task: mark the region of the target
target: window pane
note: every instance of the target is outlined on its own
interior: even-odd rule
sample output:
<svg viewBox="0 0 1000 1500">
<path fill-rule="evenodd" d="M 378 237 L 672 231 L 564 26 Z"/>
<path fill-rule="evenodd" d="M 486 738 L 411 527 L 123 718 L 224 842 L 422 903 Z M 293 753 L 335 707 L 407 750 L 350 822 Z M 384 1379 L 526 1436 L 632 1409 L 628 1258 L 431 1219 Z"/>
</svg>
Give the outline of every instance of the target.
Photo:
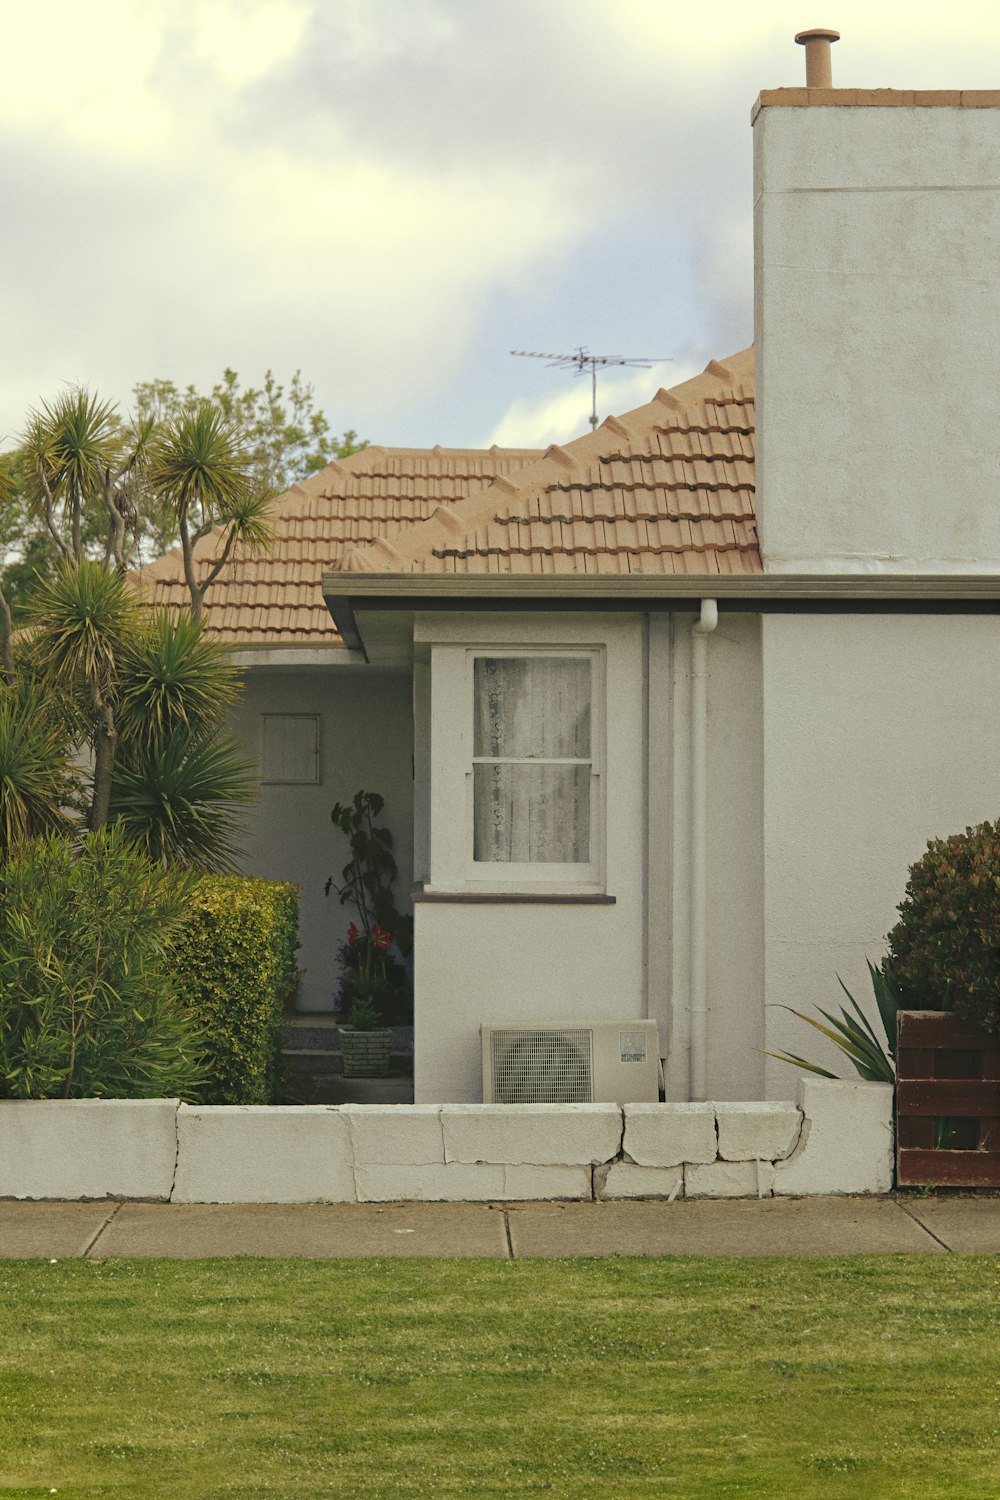
<svg viewBox="0 0 1000 1500">
<path fill-rule="evenodd" d="M 585 864 L 590 862 L 590 766 L 510 764 L 477 764 L 474 768 L 474 860 L 485 862 Z"/>
<path fill-rule="evenodd" d="M 476 657 L 474 755 L 519 758 L 590 758 L 591 664 L 588 659 L 563 657 Z"/>
</svg>

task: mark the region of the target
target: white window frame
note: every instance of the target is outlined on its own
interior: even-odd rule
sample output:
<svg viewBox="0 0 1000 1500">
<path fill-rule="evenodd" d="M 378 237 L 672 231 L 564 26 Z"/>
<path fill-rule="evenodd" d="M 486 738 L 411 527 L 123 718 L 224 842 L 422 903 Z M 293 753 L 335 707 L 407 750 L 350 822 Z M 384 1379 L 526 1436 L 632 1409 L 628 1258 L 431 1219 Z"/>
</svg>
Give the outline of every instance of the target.
<svg viewBox="0 0 1000 1500">
<path fill-rule="evenodd" d="M 605 753 L 606 647 L 562 645 L 512 646 L 497 647 L 484 643 L 466 649 L 465 686 L 466 719 L 463 732 L 465 795 L 465 876 L 468 889 L 488 890 L 533 891 L 540 894 L 566 892 L 596 894 L 604 890 L 605 814 Z M 586 659 L 591 664 L 590 858 L 587 863 L 529 863 L 474 860 L 474 764 L 492 762 L 494 758 L 474 756 L 475 686 L 475 660 L 482 658 L 553 658 Z"/>
<path fill-rule="evenodd" d="M 299 712 L 285 713 L 272 711 L 262 713 L 260 717 L 260 779 L 262 785 L 277 786 L 315 786 L 321 784 L 321 757 L 322 735 L 321 715 L 313 713 Z M 265 763 L 265 743 L 266 721 L 273 719 L 294 719 L 311 721 L 314 726 L 313 773 L 310 777 L 280 777 L 267 774 Z"/>
</svg>

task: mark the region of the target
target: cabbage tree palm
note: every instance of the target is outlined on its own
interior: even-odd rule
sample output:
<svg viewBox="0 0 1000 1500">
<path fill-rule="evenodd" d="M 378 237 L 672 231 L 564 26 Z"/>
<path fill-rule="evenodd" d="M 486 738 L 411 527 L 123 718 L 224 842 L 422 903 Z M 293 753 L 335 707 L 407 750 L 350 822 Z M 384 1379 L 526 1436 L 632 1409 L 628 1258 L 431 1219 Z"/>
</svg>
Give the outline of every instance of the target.
<svg viewBox="0 0 1000 1500">
<path fill-rule="evenodd" d="M 78 562 L 66 558 L 52 578 L 40 582 L 32 607 L 32 653 L 42 686 L 54 699 L 64 694 L 78 709 L 84 734 L 93 751 L 93 789 L 87 825 L 94 831 L 107 824 L 118 738 L 117 716 L 122 666 L 140 622 L 140 607 L 123 572 L 84 558 Z"/>
<path fill-rule="evenodd" d="M 156 496 L 170 503 L 178 520 L 185 576 L 195 621 L 203 619 L 205 594 L 224 569 L 237 542 L 250 555 L 267 549 L 273 533 L 267 519 L 271 496 L 254 481 L 251 459 L 241 448 L 238 430 L 227 420 L 217 405 L 205 399 L 190 409 L 182 409 L 152 443 L 148 481 Z M 217 527 L 220 533 L 217 549 L 200 573 L 196 545 Z"/>
<path fill-rule="evenodd" d="M 95 537 L 103 539 L 103 560 L 126 566 L 126 535 L 138 533 L 143 476 L 155 422 L 149 417 L 126 424 L 118 417 L 116 407 L 83 388 L 75 388 L 30 413 L 21 441 L 20 457 L 29 500 L 62 560 L 81 561 Z"/>
<path fill-rule="evenodd" d="M 236 743 L 222 732 L 224 715 L 239 693 L 239 677 L 221 644 L 205 636 L 202 624 L 185 614 L 175 617 L 161 611 L 142 623 L 123 660 L 119 700 L 120 745 L 110 809 L 112 820 L 122 822 L 130 838 L 160 862 L 213 870 L 231 868 L 235 851 L 233 839 L 240 807 L 254 796 L 253 764 L 243 759 Z"/>
<path fill-rule="evenodd" d="M 221 722 L 238 691 L 238 676 L 221 644 L 205 638 L 202 626 L 186 615 L 151 614 L 137 599 L 122 571 L 85 559 L 78 564 L 64 562 L 54 578 L 40 584 L 35 600 L 30 646 L 34 668 L 48 697 L 75 713 L 78 738 L 92 749 L 94 766 L 87 824 L 94 831 L 113 821 L 123 821 L 130 837 L 164 862 L 214 869 L 229 866 L 238 805 L 252 797 L 251 767 L 241 759 L 235 744 L 221 735 Z"/>
</svg>

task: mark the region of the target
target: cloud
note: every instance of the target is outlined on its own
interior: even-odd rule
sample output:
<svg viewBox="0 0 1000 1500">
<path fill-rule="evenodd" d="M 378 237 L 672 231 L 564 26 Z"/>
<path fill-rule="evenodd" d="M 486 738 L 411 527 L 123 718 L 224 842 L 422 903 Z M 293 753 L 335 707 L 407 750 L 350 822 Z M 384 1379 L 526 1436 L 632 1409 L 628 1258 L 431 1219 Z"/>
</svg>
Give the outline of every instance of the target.
<svg viewBox="0 0 1000 1500">
<path fill-rule="evenodd" d="M 512 403 L 484 441 L 482 446 L 545 448 L 549 443 L 565 443 L 591 431 L 592 396 L 589 376 L 576 376 L 570 371 L 552 370 L 552 380 L 565 382 L 564 388 L 551 396 L 539 399 L 521 398 Z M 679 384 L 699 371 L 695 365 L 658 364 L 649 369 L 630 370 L 627 374 L 598 373 L 598 421 L 610 414 L 620 415 L 649 402 L 660 387 Z"/>
<path fill-rule="evenodd" d="M 5 361 L 0 377 L 0 433 L 19 427 L 25 408 L 67 380 L 86 380 L 122 401 L 137 380 L 159 375 L 209 386 L 229 363 L 253 381 L 270 365 L 282 379 L 301 366 L 333 422 L 390 442 L 466 441 L 500 411 L 521 430 L 561 431 L 587 422 L 582 380 L 564 414 L 539 415 L 556 398 L 505 353 L 513 346 L 661 354 L 702 364 L 748 342 L 751 304 L 751 102 L 760 88 L 801 82 L 798 0 L 776 0 L 755 9 L 723 0 L 707 15 L 650 0 L 475 0 L 179 0 L 40 0 L 7 8 L 0 66 L 0 187 L 6 211 L 0 261 L 6 296 Z M 846 84 L 990 84 L 1000 13 L 956 0 L 946 16 L 841 0 L 834 77 Z"/>
</svg>

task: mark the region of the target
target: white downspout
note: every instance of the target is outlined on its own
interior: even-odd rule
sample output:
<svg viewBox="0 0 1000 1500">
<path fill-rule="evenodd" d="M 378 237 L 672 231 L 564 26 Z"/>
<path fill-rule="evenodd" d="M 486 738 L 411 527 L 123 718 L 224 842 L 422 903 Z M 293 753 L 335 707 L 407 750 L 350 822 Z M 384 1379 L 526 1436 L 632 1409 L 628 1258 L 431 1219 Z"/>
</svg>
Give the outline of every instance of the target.
<svg viewBox="0 0 1000 1500">
<path fill-rule="evenodd" d="M 692 1101 L 705 1101 L 707 1088 L 706 962 L 707 844 L 707 675 L 708 637 L 718 624 L 717 601 L 703 598 L 699 618 L 694 624 L 692 634 L 691 697 L 691 822 L 690 915 L 689 1094 Z"/>
</svg>

